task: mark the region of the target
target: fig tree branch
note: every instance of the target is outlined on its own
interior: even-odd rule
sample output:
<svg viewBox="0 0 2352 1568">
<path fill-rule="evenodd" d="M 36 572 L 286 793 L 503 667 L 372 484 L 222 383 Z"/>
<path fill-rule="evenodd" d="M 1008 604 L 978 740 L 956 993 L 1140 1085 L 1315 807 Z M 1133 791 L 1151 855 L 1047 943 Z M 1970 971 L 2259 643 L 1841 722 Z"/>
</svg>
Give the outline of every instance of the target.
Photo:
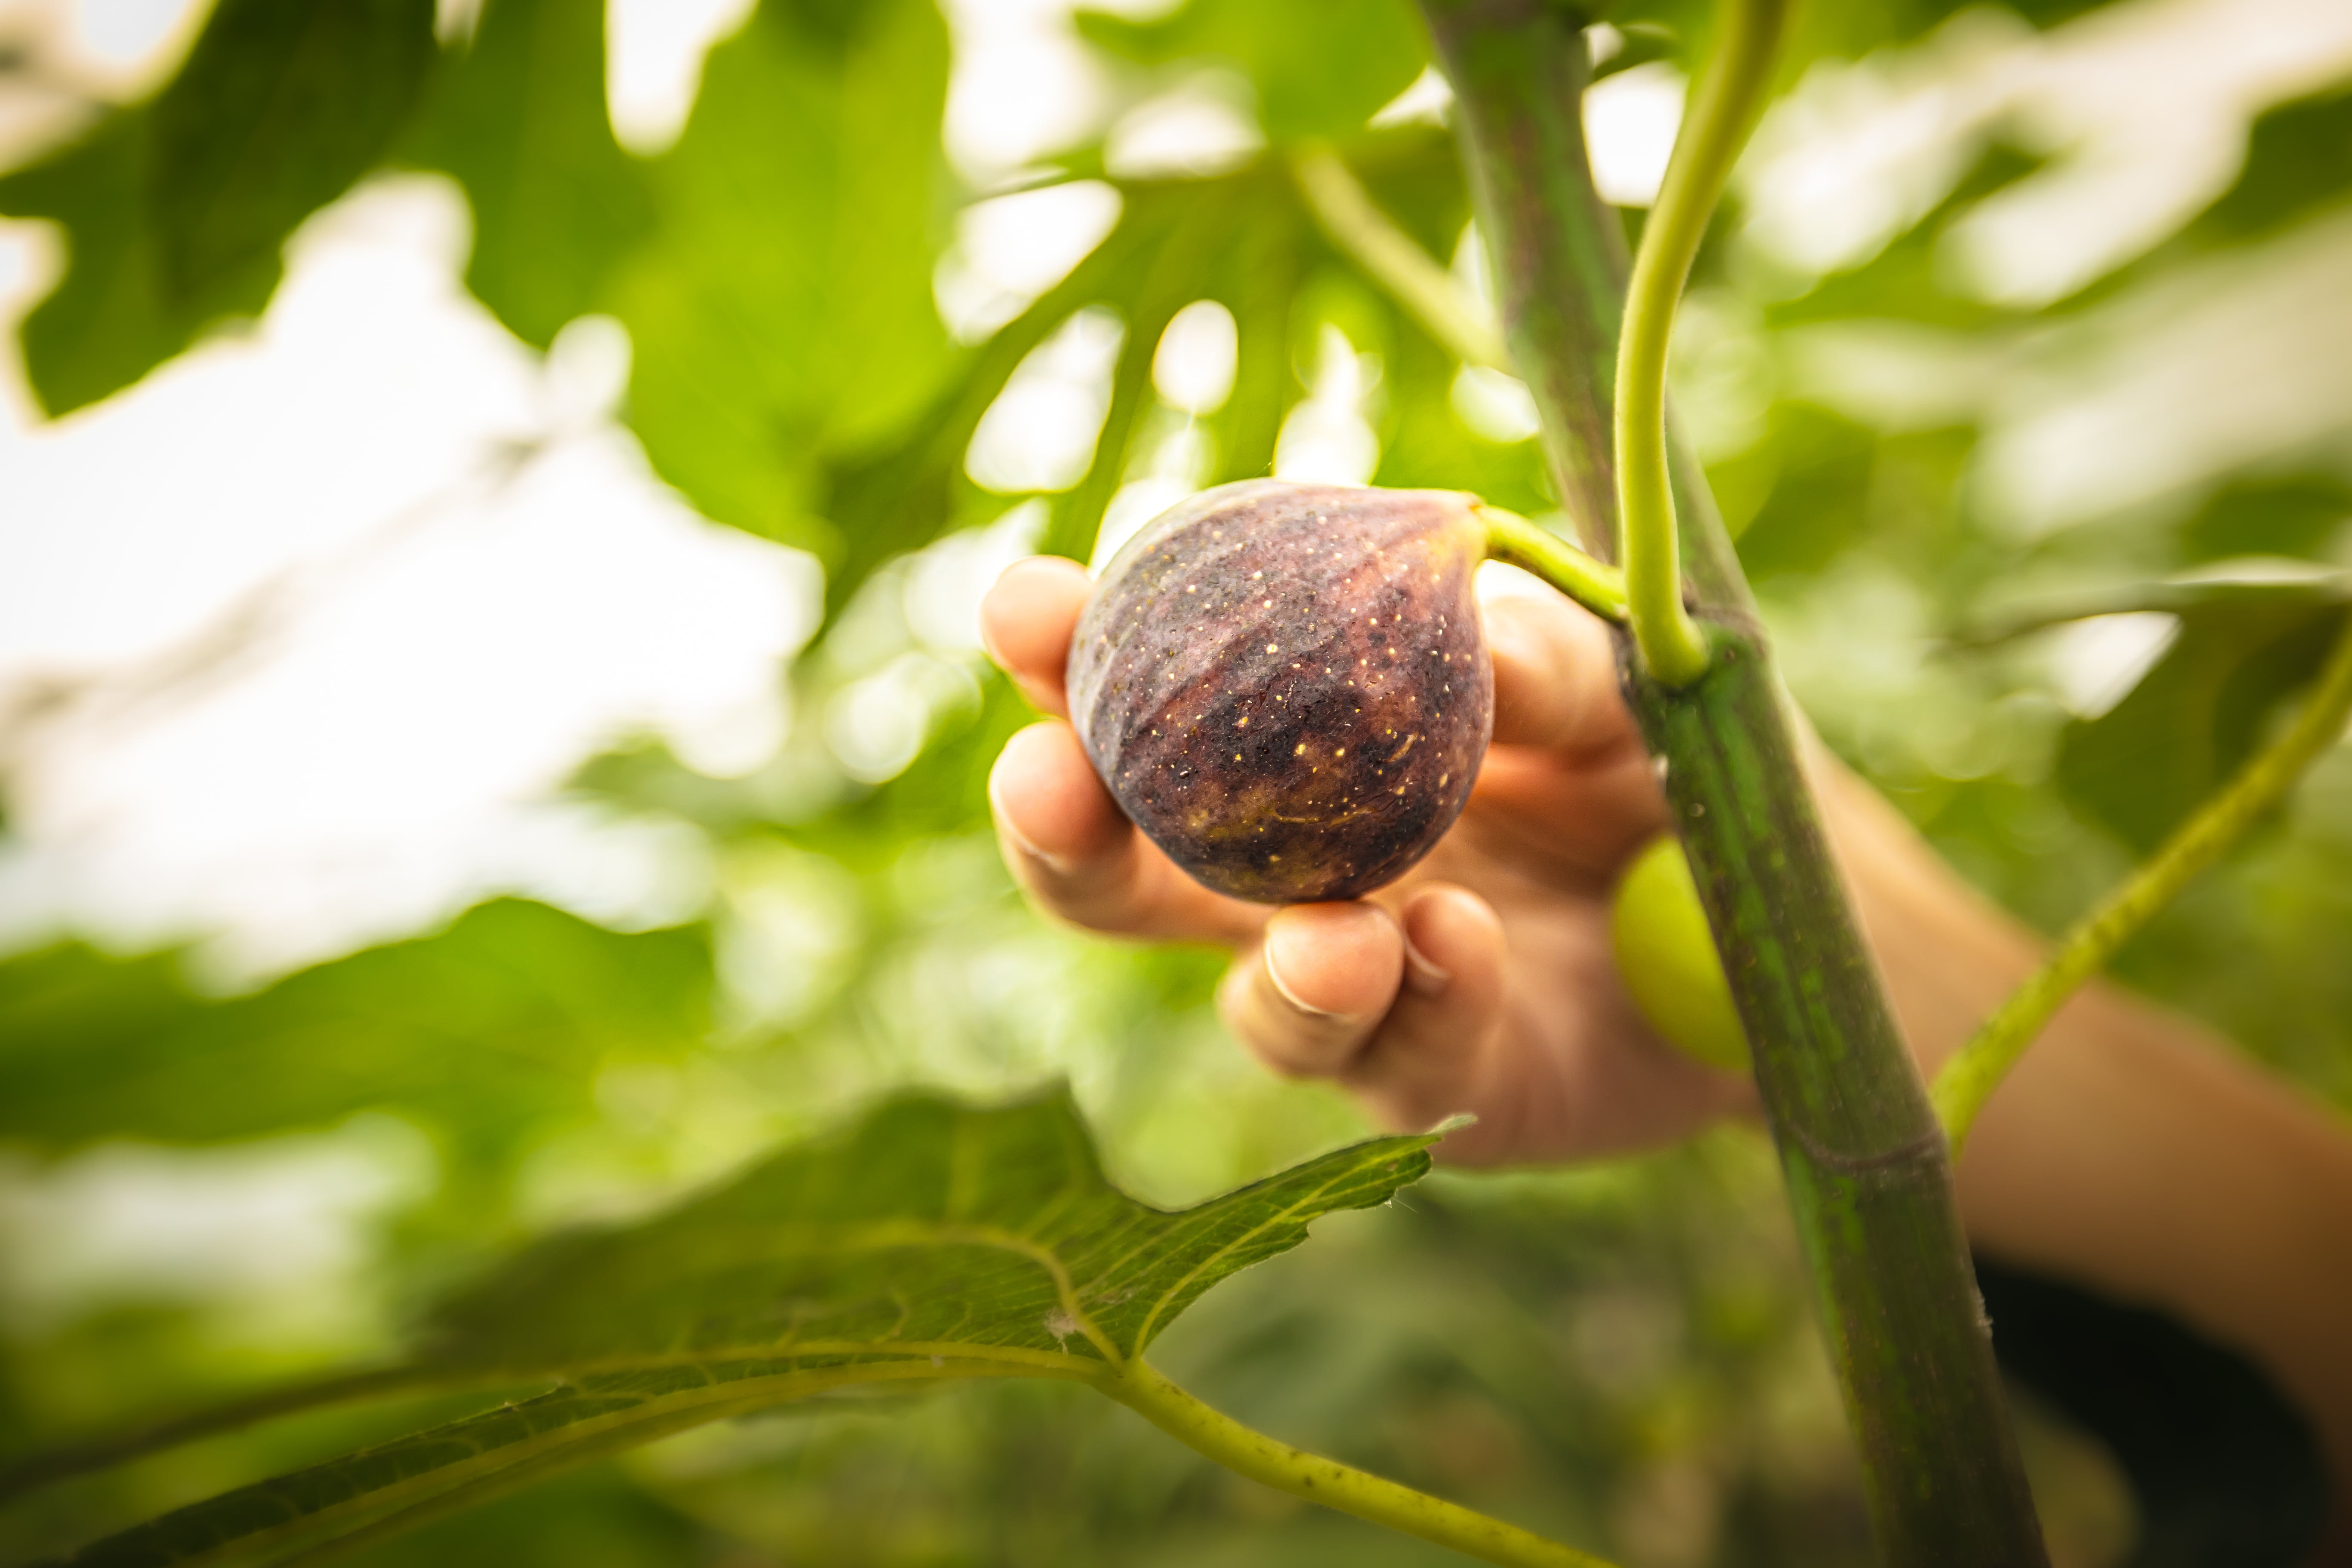
<svg viewBox="0 0 2352 1568">
<path fill-rule="evenodd" d="M 2042 967 L 2018 987 L 1964 1047 L 1943 1066 L 1930 1090 L 1956 1160 L 1979 1111 L 2061 1005 L 2080 985 L 2102 970 L 2122 945 L 2280 801 L 2310 764 L 2341 737 L 2352 710 L 2352 616 L 2348 615 L 2322 673 L 2293 725 L 2198 808 L 2150 858 L 2074 925 Z"/>
<path fill-rule="evenodd" d="M 1858 1455 L 1882 1555 L 1896 1568 L 2029 1568 L 2047 1562 L 1976 1293 L 1940 1128 L 1888 1006 L 1819 820 L 1753 604 L 1699 469 L 1675 447 L 1659 418 L 1657 464 L 1674 495 L 1659 523 L 1677 530 L 1683 578 L 1663 582 L 1704 629 L 1706 667 L 1685 687 L 1667 685 L 1621 634 L 1621 673 L 1684 844 L 1740 1015 Z M 1591 71 L 1580 16 L 1557 0 L 1422 0 L 1448 79 L 1478 220 L 1496 261 L 1506 341 L 1537 405 L 1557 490 L 1590 551 L 1613 554 L 1618 543 L 1612 397 L 1626 272 L 1620 220 L 1594 191 L 1581 132 L 1580 96 Z"/>
</svg>

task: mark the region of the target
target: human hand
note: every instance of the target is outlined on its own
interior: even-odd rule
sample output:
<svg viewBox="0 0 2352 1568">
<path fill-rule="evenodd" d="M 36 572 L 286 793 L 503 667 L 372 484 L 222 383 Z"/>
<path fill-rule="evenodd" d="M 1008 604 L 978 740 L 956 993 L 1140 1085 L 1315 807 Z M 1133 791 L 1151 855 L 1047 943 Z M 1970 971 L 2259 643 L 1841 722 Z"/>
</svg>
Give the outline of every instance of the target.
<svg viewBox="0 0 2352 1568">
<path fill-rule="evenodd" d="M 1075 562 L 1042 556 L 1009 567 L 982 603 L 982 632 L 992 655 L 1049 719 L 1012 737 L 993 769 L 989 788 L 1002 849 L 1016 880 L 1040 909 L 1089 931 L 1143 939 L 1224 942 L 1237 952 L 1218 999 L 1228 1026 L 1272 1070 L 1339 1082 L 1384 1126 L 1419 1130 L 1462 1110 L 1479 1119 L 1442 1145 L 1447 1159 L 1484 1163 L 1594 1157 L 1671 1142 L 1755 1100 L 1748 1079 L 1703 1067 L 1662 1043 L 1641 1019 L 1617 974 L 1608 928 L 1610 893 L 1625 862 L 1664 822 L 1663 796 L 1615 683 L 1613 653 L 1603 625 L 1552 590 L 1507 567 L 1482 568 L 1477 590 L 1495 669 L 1496 733 L 1465 814 L 1431 855 L 1404 878 L 1364 900 L 1273 909 L 1214 893 L 1188 878 L 1119 813 L 1067 724 L 1063 679 L 1072 632 L 1091 584 Z"/>
</svg>

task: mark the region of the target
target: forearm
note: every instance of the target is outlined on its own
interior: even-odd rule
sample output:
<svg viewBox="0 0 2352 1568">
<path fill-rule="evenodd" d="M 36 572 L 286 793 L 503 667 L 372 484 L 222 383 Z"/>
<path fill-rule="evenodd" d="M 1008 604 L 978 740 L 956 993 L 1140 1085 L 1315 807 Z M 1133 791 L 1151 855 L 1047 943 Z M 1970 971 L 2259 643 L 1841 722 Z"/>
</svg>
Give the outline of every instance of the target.
<svg viewBox="0 0 2352 1568">
<path fill-rule="evenodd" d="M 2097 984 L 2064 1006 L 1976 1123 L 1958 1180 L 1970 1236 L 1990 1254 L 2162 1309 L 2263 1363 L 2317 1423 L 2336 1472 L 2352 1493 L 2352 1129 L 2261 1071 L 2195 1023 Z M 1961 881 L 1874 792 L 1832 765 L 1822 773 L 1836 837 L 1896 1008 L 1926 1073 L 1932 1074 L 2041 958 L 2042 942 Z"/>
</svg>

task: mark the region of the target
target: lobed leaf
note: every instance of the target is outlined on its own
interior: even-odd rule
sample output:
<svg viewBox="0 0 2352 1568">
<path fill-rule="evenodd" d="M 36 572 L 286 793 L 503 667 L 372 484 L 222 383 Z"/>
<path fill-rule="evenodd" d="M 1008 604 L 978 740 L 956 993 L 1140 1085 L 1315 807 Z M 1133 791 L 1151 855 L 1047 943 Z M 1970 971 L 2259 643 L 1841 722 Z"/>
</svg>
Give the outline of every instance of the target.
<svg viewBox="0 0 2352 1568">
<path fill-rule="evenodd" d="M 1338 1209 L 1376 1206 L 1427 1171 L 1429 1137 L 1385 1138 L 1346 1148 L 1185 1211 L 1160 1211 L 1127 1196 L 1105 1179 L 1073 1102 L 1064 1091 L 1025 1103 L 981 1110 L 927 1096 L 889 1102 L 843 1131 L 779 1153 L 727 1184 L 641 1223 L 559 1235 L 533 1247 L 437 1309 L 401 1382 L 411 1387 L 515 1387 L 553 1379 L 547 1393 L 199 1502 L 89 1546 L 71 1561 L 84 1566 L 306 1561 L 505 1493 L 545 1475 L 691 1426 L 856 1386 L 1006 1375 L 1090 1380 L 1114 1374 L 1213 1284 L 1303 1241 L 1311 1219 Z"/>
<path fill-rule="evenodd" d="M 1359 133 L 1369 118 L 1406 88 L 1429 61 L 1425 28 L 1406 0 L 1306 0 L 1274 7 L 1249 0 L 1192 0 L 1164 16 L 1137 21 L 1097 11 L 1081 11 L 1077 19 L 1082 33 L 1099 47 L 1139 64 L 1153 66 L 1223 66 L 1248 78 L 1265 133 L 1277 142 Z"/>
<path fill-rule="evenodd" d="M 198 38 L 187 63 L 152 106 L 147 198 L 166 297 L 180 304 L 202 300 L 223 281 L 272 258 L 279 242 L 303 217 L 340 195 L 377 162 L 404 122 L 436 59 L 433 0 L 222 0 Z"/>
<path fill-rule="evenodd" d="M 947 84 L 947 35 L 937 9 L 918 0 L 892 0 L 841 11 L 769 0 L 740 32 L 712 49 L 690 119 L 677 146 L 646 165 L 659 227 L 614 276 L 604 304 L 629 327 L 636 348 L 630 415 L 656 468 L 714 520 L 836 556 L 838 540 L 817 507 L 824 458 L 883 444 L 925 406 L 950 366 L 950 347 L 931 297 L 931 273 L 943 234 L 949 181 L 938 138 Z"/>
<path fill-rule="evenodd" d="M 588 0 L 496 0 L 486 7 L 467 51 L 444 68 L 404 147 L 404 156 L 454 175 L 467 191 L 474 219 L 473 247 L 466 279 L 469 290 L 519 336 L 543 348 L 565 322 L 599 308 L 612 269 L 652 230 L 655 216 L 644 170 L 616 142 L 607 111 L 604 8 Z"/>
<path fill-rule="evenodd" d="M 180 73 L 153 102 L 113 114 L 82 140 L 0 182 L 0 214 L 52 219 L 65 226 L 69 266 L 63 282 L 28 315 L 22 331 L 28 377 L 52 416 L 107 396 L 184 347 L 213 320 L 258 310 L 277 283 L 281 243 L 309 214 L 340 195 L 383 156 L 411 112 L 436 60 L 433 0 L 221 0 Z"/>
<path fill-rule="evenodd" d="M 2282 707 L 2317 675 L 2348 608 L 2343 585 L 2335 582 L 2212 584 L 2182 585 L 2167 603 L 2130 606 L 2168 608 L 2179 618 L 2179 635 L 2127 695 L 2097 719 L 2070 724 L 2060 739 L 2056 773 L 2061 788 L 2071 802 L 2143 854 L 2151 850 L 2255 752 Z"/>
</svg>

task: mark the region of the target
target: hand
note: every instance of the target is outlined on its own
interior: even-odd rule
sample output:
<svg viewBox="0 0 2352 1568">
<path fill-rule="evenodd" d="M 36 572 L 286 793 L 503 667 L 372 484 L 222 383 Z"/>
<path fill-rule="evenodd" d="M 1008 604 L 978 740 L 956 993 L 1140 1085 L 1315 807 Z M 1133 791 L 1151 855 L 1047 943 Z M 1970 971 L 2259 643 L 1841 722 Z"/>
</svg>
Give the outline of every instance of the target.
<svg viewBox="0 0 2352 1568">
<path fill-rule="evenodd" d="M 1704 1068 L 1663 1044 L 1641 1020 L 1618 977 L 1608 931 L 1609 895 L 1625 861 L 1664 822 L 1664 800 L 1616 684 L 1609 634 L 1600 622 L 1533 578 L 1490 563 L 1477 580 L 1497 696 L 1494 741 L 1464 816 L 1412 873 L 1365 900 L 1275 909 L 1231 899 L 1194 883 L 1130 824 L 1098 779 L 1067 721 L 1049 719 L 1013 736 L 993 768 L 989 790 L 1005 861 L 1030 899 L 1045 911 L 1093 931 L 1146 939 L 1223 942 L 1237 952 L 1218 999 L 1228 1026 L 1268 1067 L 1289 1077 L 1328 1078 L 1350 1090 L 1380 1124 L 1417 1131 L 1463 1110 L 1479 1119 L 1444 1142 L 1445 1158 L 1482 1163 L 1592 1157 L 1668 1142 L 1754 1100 L 1746 1079 Z M 991 653 L 1039 709 L 1065 718 L 1064 664 L 1090 582 L 1075 562 L 1041 556 L 1009 567 L 982 604 L 982 631 Z"/>
</svg>

